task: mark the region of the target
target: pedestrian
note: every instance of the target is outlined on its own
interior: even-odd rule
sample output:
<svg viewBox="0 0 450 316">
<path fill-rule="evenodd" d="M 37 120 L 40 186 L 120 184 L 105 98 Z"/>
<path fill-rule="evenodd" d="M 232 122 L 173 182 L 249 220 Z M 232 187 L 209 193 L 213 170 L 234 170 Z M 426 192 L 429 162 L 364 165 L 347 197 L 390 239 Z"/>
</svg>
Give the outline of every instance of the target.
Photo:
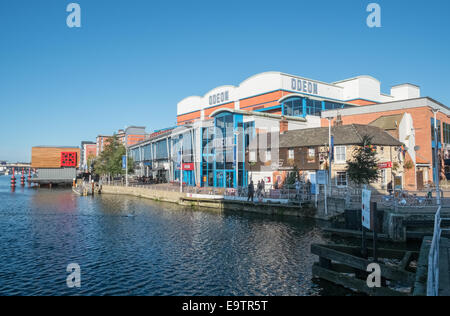
<svg viewBox="0 0 450 316">
<path fill-rule="evenodd" d="M 250 201 L 253 202 L 254 200 L 254 184 L 252 180 L 251 182 L 248 186 L 248 200 L 246 201 Z"/>
<path fill-rule="evenodd" d="M 261 182 L 259 179 L 257 185 L 256 197 L 259 198 L 261 193 Z"/>
<path fill-rule="evenodd" d="M 306 191 L 308 196 L 308 200 L 312 199 L 311 198 L 311 187 L 312 185 L 309 179 L 308 178 L 306 185 Z"/>
<path fill-rule="evenodd" d="M 261 181 L 261 194 L 263 198 L 265 194 L 265 182 L 263 178 Z"/>
</svg>

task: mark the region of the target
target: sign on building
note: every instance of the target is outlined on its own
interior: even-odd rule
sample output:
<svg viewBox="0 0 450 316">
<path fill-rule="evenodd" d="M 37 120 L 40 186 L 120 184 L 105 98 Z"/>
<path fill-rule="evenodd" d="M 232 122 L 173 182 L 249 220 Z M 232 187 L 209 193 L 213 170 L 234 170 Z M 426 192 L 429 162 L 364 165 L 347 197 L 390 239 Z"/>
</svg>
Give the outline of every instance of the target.
<svg viewBox="0 0 450 316">
<path fill-rule="evenodd" d="M 387 169 L 392 168 L 393 165 L 392 162 L 386 162 L 382 163 L 379 163 L 378 165 L 378 169 Z"/>
</svg>

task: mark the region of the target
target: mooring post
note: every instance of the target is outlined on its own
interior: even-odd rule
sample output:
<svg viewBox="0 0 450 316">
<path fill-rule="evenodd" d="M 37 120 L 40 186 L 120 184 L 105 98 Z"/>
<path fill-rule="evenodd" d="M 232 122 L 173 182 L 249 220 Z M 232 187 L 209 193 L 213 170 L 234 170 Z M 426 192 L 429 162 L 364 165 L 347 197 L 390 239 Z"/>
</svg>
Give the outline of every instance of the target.
<svg viewBox="0 0 450 316">
<path fill-rule="evenodd" d="M 364 226 L 362 226 L 362 246 L 361 253 L 362 257 L 366 259 L 368 256 L 367 252 L 366 239 L 366 230 Z"/>
</svg>

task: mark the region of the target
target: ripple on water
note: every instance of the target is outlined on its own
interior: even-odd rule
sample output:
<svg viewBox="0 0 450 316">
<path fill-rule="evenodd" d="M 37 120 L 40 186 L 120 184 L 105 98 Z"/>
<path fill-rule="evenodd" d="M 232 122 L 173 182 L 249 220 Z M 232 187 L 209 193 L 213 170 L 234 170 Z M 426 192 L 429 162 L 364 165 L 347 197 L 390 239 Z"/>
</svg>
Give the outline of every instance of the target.
<svg viewBox="0 0 450 316">
<path fill-rule="evenodd" d="M 0 294 L 5 295 L 315 295 L 335 293 L 336 289 L 311 282 L 311 268 L 315 259 L 309 252 L 311 243 L 323 242 L 323 238 L 313 221 L 307 220 L 274 218 L 250 214 L 220 214 L 208 211 L 194 211 L 169 204 L 164 204 L 131 197 L 102 196 L 94 198 L 85 198 L 74 196 L 71 191 L 57 190 L 23 190 L 11 194 L 5 177 L 0 177 L 0 194 L 2 201 L 0 207 Z M 81 267 L 82 289 L 68 289 L 66 285 L 66 268 L 69 263 L 78 263 Z M 132 212 L 136 215 L 132 218 L 124 216 Z"/>
</svg>

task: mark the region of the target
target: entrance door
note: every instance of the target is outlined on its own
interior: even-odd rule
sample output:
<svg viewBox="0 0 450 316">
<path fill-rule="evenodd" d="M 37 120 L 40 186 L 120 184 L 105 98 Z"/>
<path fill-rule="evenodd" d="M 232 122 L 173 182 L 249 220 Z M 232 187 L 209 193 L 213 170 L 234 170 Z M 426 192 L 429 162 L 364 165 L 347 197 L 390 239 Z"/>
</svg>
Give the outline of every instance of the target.
<svg viewBox="0 0 450 316">
<path fill-rule="evenodd" d="M 424 182 L 423 175 L 423 171 L 421 170 L 422 171 L 417 171 L 416 176 L 417 190 L 419 190 L 419 191 L 424 189 Z"/>
<path fill-rule="evenodd" d="M 216 187 L 223 188 L 225 186 L 224 177 L 224 171 L 217 171 L 216 174 Z"/>
<path fill-rule="evenodd" d="M 226 171 L 226 188 L 234 188 L 234 171 Z"/>
</svg>

